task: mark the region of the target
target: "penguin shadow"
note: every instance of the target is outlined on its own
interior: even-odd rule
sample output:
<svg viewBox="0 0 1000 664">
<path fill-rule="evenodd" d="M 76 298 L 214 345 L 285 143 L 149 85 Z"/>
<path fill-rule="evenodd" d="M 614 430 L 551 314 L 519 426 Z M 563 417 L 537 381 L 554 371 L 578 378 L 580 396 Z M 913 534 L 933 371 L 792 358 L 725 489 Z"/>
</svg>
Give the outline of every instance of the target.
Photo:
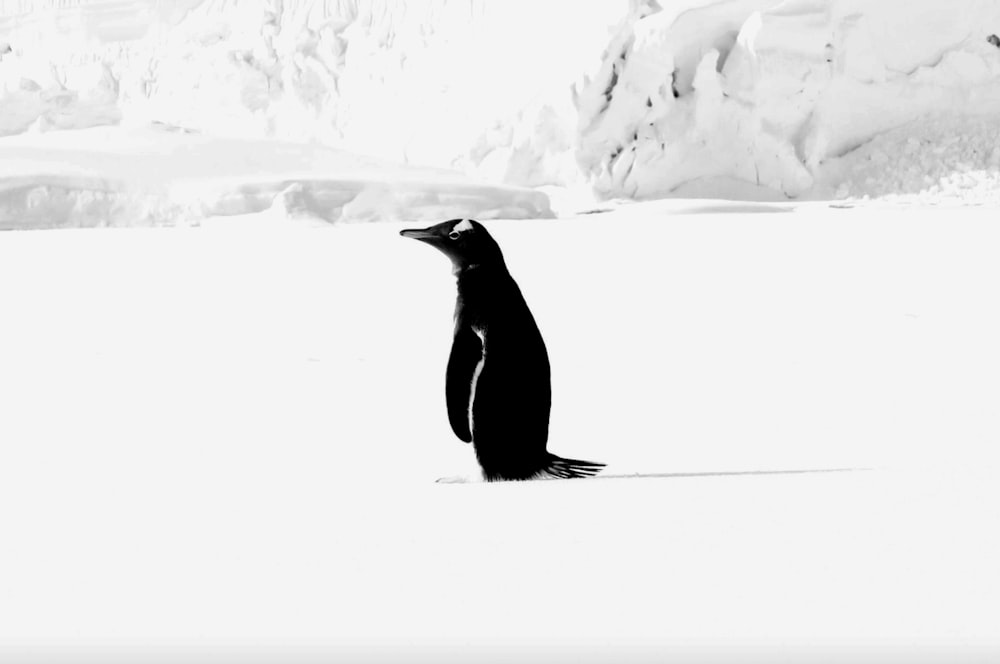
<svg viewBox="0 0 1000 664">
<path fill-rule="evenodd" d="M 728 471 L 679 472 L 673 473 L 629 473 L 598 475 L 585 479 L 592 480 L 649 479 L 675 479 L 725 477 L 772 476 L 868 472 L 876 469 L 861 467 L 857 468 L 845 467 L 843 468 L 822 468 L 800 469 Z"/>
<path fill-rule="evenodd" d="M 582 478 L 568 478 L 546 477 L 529 480 L 523 480 L 529 482 L 619 480 L 711 478 L 726 477 L 768 476 L 869 472 L 878 469 L 865 467 L 853 468 L 852 467 L 836 468 L 788 469 L 774 470 L 724 471 L 644 473 L 599 474 L 594 476 Z M 441 484 L 490 484 L 484 480 L 460 476 L 439 478 L 435 482 Z"/>
</svg>

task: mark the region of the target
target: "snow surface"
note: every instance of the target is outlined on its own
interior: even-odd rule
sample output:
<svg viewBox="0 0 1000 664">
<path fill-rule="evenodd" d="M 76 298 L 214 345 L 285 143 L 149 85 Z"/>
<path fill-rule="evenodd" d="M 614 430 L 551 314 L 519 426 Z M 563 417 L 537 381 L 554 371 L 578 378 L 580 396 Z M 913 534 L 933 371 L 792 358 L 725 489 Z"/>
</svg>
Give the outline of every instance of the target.
<svg viewBox="0 0 1000 664">
<path fill-rule="evenodd" d="M 553 366 L 552 451 L 607 462 L 606 479 L 505 484 L 436 484 L 440 477 L 476 478 L 473 453 L 450 433 L 442 394 L 455 285 L 445 258 L 398 236 L 399 224 L 298 227 L 275 209 L 192 228 L 75 230 L 0 235 L 0 404 L 0 533 L 0 660 L 14 662 L 499 661 L 986 662 L 1000 654 L 996 599 L 1000 595 L 998 470 L 1000 325 L 994 294 L 1000 236 L 991 212 L 704 203 L 642 205 L 567 220 L 490 222 L 546 338 Z M 872 470 L 783 474 L 777 471 L 871 468 Z"/>
<path fill-rule="evenodd" d="M 569 0 L 369 1 L 286 0 L 252 3 L 206 0 L 166 3 L 149 0 L 6 0 L 0 8 L 0 111 L 0 135 L 113 125 L 146 127 L 155 122 L 219 137 L 310 142 L 400 163 L 448 168 L 498 184 L 550 188 L 556 208 L 582 209 L 596 198 L 655 198 L 668 195 L 806 199 L 946 196 L 958 202 L 980 204 L 995 201 L 998 166 L 970 149 L 996 139 L 1000 115 L 1000 6 L 993 0 L 755 0 L 591 3 L 585 7 Z M 917 140 L 860 180 L 856 176 L 876 154 L 856 149 L 874 139 L 906 142 Z M 941 149 L 941 136 L 966 135 L 968 142 Z M 475 201 L 487 214 L 496 208 L 492 201 Z"/>
</svg>

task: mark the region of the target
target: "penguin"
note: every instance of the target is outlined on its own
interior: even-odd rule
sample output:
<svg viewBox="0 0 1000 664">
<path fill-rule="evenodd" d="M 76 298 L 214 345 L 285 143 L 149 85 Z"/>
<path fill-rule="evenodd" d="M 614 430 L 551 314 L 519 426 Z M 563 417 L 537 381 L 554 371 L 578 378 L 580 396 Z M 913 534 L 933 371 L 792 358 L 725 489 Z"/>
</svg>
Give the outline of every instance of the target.
<svg viewBox="0 0 1000 664">
<path fill-rule="evenodd" d="M 558 457 L 547 451 L 551 397 L 550 366 L 545 343 L 519 288 L 507 269 L 500 247 L 481 223 L 470 219 L 455 219 L 422 229 L 405 229 L 399 234 L 429 244 L 444 253 L 452 262 L 458 293 L 454 317 L 454 335 L 446 372 L 446 403 L 451 429 L 460 440 L 472 444 L 485 481 L 591 477 L 600 471 L 605 464 Z"/>
</svg>

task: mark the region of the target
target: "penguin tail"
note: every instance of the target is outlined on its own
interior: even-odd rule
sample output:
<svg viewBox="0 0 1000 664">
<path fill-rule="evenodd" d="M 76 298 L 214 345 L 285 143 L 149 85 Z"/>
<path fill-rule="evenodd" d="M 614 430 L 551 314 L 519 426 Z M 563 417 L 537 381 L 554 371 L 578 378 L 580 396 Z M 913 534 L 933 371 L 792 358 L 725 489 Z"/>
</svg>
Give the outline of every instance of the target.
<svg viewBox="0 0 1000 664">
<path fill-rule="evenodd" d="M 550 454 L 548 460 L 548 464 L 542 471 L 542 476 L 565 479 L 592 477 L 601 471 L 606 464 L 594 462 L 563 458 Z"/>
</svg>

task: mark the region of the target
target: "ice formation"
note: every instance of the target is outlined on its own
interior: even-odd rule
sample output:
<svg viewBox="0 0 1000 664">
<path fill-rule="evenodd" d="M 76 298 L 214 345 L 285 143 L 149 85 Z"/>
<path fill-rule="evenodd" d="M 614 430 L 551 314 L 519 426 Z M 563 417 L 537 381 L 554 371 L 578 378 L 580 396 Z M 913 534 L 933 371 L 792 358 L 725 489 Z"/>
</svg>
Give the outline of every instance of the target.
<svg viewBox="0 0 1000 664">
<path fill-rule="evenodd" d="M 829 198 L 951 194 L 970 203 L 995 199 L 998 175 L 990 147 L 1000 128 L 1000 7 L 994 0 L 694 0 L 665 3 L 643 0 L 615 3 L 417 0 L 405 4 L 378 0 L 271 0 L 259 3 L 206 0 L 163 2 L 155 0 L 0 0 L 0 136 L 110 125 L 126 127 L 168 126 L 210 137 L 310 143 L 405 164 L 448 168 L 497 185 L 568 188 L 606 198 L 644 199 L 675 195 Z M 475 215 L 494 201 L 477 199 L 455 215 Z M 537 200 L 503 214 L 531 216 Z"/>
</svg>

